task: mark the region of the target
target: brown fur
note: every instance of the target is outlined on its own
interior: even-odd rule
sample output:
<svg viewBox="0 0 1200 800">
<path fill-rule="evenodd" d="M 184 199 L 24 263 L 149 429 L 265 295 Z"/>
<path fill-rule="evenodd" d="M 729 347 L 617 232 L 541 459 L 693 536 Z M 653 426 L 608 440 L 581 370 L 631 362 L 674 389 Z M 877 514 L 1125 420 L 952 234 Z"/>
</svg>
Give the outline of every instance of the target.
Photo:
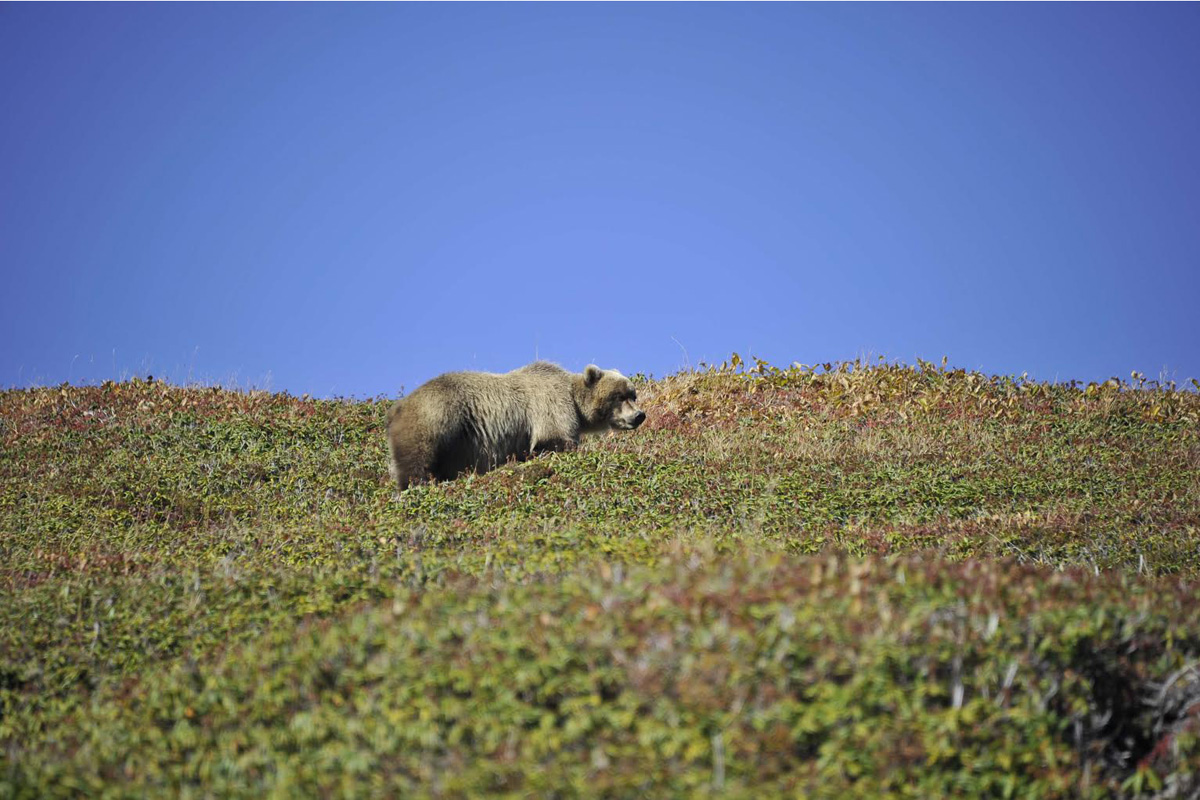
<svg viewBox="0 0 1200 800">
<path fill-rule="evenodd" d="M 470 372 L 447 373 L 431 380 L 394 404 L 388 414 L 387 434 L 390 457 L 389 469 L 401 491 L 410 485 L 432 479 L 448 480 L 468 471 L 485 472 L 513 458 L 522 460 L 541 452 L 562 450 L 578 445 L 581 435 L 613 429 L 634 429 L 646 418 L 636 404 L 636 393 L 627 378 L 614 370 L 607 371 L 590 364 L 583 373 L 571 373 L 556 365 L 539 361 L 505 374 Z"/>
</svg>

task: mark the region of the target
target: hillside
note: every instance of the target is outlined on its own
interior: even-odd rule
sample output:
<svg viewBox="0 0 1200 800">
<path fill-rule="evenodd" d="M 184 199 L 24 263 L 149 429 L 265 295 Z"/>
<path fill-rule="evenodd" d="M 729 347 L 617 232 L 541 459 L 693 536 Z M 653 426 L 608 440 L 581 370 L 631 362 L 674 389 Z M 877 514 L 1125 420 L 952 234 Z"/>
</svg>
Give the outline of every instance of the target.
<svg viewBox="0 0 1200 800">
<path fill-rule="evenodd" d="M 0 391 L 0 797 L 290 794 L 688 796 L 1195 796 L 1200 777 L 1200 395 L 1142 380 L 1080 386 L 995 377 L 928 364 L 849 363 L 782 369 L 734 358 L 730 364 L 639 383 L 648 420 L 639 431 L 588 440 L 579 450 L 396 495 L 387 478 L 382 428 L 388 401 L 333 401 L 141 381 Z"/>
</svg>

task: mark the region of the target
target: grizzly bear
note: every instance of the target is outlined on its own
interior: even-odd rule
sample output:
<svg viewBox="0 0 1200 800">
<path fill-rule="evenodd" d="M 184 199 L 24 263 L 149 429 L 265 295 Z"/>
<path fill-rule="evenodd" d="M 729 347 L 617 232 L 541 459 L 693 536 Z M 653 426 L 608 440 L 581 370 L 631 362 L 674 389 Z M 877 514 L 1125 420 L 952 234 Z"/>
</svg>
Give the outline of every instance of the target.
<svg viewBox="0 0 1200 800">
<path fill-rule="evenodd" d="M 452 372 L 434 378 L 394 404 L 388 413 L 387 434 L 390 456 L 389 469 L 401 492 L 410 485 L 432 479 L 446 481 L 468 471 L 485 472 L 513 458 L 523 460 L 540 452 L 559 451 L 577 445 L 582 434 L 599 433 L 610 429 L 633 430 L 645 420 L 645 414 L 635 403 L 638 395 L 629 380 L 618 372 L 588 365 L 583 373 L 571 373 L 554 364 L 540 360 L 508 373 Z"/>
</svg>

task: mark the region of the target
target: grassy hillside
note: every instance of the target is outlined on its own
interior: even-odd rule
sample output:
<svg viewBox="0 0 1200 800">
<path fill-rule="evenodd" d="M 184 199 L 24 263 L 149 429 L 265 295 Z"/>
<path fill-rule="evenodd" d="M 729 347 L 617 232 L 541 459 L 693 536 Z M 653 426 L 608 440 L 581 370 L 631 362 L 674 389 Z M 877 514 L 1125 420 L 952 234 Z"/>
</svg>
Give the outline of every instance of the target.
<svg viewBox="0 0 1200 800">
<path fill-rule="evenodd" d="M 413 488 L 399 502 L 387 481 L 383 437 L 386 401 L 331 401 L 139 381 L 0 392 L 0 798 L 106 793 L 116 796 L 306 794 L 712 796 L 1188 796 L 1200 787 L 1200 395 L 1141 380 L 1087 386 L 1039 383 L 935 367 L 856 363 L 783 369 L 734 363 L 642 383 L 648 422 L 637 432 L 589 440 L 581 449 L 449 483 Z"/>
</svg>

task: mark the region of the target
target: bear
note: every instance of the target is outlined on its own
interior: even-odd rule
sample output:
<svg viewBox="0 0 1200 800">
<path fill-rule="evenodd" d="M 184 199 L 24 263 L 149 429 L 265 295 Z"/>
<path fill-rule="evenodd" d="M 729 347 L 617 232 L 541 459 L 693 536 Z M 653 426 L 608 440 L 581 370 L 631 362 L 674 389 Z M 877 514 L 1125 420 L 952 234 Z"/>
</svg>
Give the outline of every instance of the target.
<svg viewBox="0 0 1200 800">
<path fill-rule="evenodd" d="M 637 393 L 630 381 L 619 372 L 588 365 L 582 373 L 572 373 L 553 363 L 537 361 L 507 373 L 453 372 L 435 377 L 392 405 L 387 418 L 389 470 L 400 492 L 414 484 L 434 480 L 450 480 L 465 472 L 483 473 L 513 459 L 522 461 L 543 452 L 561 451 L 578 445 L 582 435 L 612 430 L 634 430 L 647 418 L 637 404 Z"/>
</svg>

